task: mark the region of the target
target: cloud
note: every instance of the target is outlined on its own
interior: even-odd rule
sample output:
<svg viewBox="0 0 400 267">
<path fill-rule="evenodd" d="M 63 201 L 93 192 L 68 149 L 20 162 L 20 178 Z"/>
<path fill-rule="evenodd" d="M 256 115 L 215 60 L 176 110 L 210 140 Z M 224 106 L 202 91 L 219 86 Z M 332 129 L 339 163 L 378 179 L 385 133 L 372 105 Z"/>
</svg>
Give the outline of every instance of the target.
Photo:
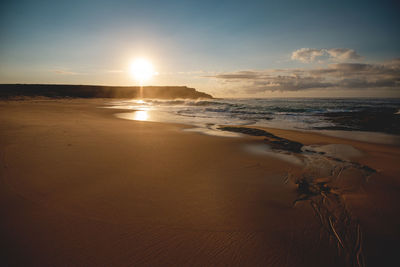
<svg viewBox="0 0 400 267">
<path fill-rule="evenodd" d="M 349 60 L 360 59 L 361 57 L 361 56 L 357 54 L 355 50 L 351 49 L 343 48 L 331 48 L 333 49 L 329 49 L 325 50 L 328 55 L 333 59 L 344 61 L 342 60 Z"/>
<path fill-rule="evenodd" d="M 53 70 L 51 71 L 57 73 L 55 74 L 68 75 L 77 75 L 80 73 L 68 71 L 62 70 Z"/>
<path fill-rule="evenodd" d="M 106 70 L 107 73 L 123 73 L 126 71 L 122 70 Z"/>
<path fill-rule="evenodd" d="M 291 60 L 297 60 L 302 62 L 307 63 L 314 61 L 317 57 L 320 57 L 324 55 L 325 53 L 324 49 L 316 49 L 306 48 L 302 48 L 292 52 Z"/>
<path fill-rule="evenodd" d="M 88 71 L 84 72 L 76 72 L 63 69 L 59 68 L 61 69 L 54 69 L 49 71 L 62 75 L 84 75 L 103 74 L 116 74 L 123 73 L 127 72 L 125 70 L 113 69 L 107 70 L 109 69 L 86 70 Z"/>
<path fill-rule="evenodd" d="M 304 69 L 284 69 L 254 70 L 247 70 L 228 73 L 222 73 L 210 76 L 222 82 L 237 86 L 249 93 L 253 93 L 269 91 L 295 91 L 315 89 L 368 89 L 372 88 L 377 89 L 400 89 L 400 59 L 395 59 L 391 61 L 381 64 L 343 63 L 339 63 L 331 64 L 324 68 Z"/>
<path fill-rule="evenodd" d="M 362 57 L 355 51 L 356 50 L 345 48 L 320 49 L 308 48 L 302 48 L 292 52 L 291 59 L 300 61 L 304 63 L 308 63 L 313 62 L 318 58 L 327 58 L 334 61 L 339 61 L 343 62 L 343 61 L 359 59 Z"/>
<path fill-rule="evenodd" d="M 180 71 L 176 73 L 170 73 L 172 74 L 187 75 L 196 75 L 208 73 L 206 71 L 202 70 L 197 70 L 195 71 Z"/>
</svg>

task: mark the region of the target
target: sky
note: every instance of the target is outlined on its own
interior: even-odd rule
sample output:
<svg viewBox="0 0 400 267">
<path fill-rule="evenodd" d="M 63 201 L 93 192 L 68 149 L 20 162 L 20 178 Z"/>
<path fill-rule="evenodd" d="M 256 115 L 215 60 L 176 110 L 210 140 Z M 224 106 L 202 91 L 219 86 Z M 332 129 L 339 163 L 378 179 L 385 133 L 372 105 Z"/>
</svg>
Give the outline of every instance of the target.
<svg viewBox="0 0 400 267">
<path fill-rule="evenodd" d="M 0 4 L 0 83 L 43 83 L 66 84 L 138 85 L 129 72 L 129 65 L 137 58 L 146 58 L 151 61 L 158 75 L 147 81 L 146 85 L 186 85 L 219 97 L 330 97 L 400 97 L 400 5 L 398 1 L 287 1 L 283 0 L 277 1 L 209 1 L 171 0 L 167 1 L 89 0 L 50 1 L 46 0 L 3 0 Z"/>
</svg>

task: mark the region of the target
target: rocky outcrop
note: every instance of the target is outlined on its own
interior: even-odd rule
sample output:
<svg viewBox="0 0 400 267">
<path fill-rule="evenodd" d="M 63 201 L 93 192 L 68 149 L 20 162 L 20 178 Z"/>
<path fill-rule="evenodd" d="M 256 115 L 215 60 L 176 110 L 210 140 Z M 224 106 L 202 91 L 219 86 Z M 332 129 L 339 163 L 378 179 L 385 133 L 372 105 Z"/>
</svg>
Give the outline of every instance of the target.
<svg viewBox="0 0 400 267">
<path fill-rule="evenodd" d="M 66 97 L 89 98 L 148 98 L 171 99 L 182 98 L 187 99 L 212 98 L 212 96 L 210 95 L 185 86 L 145 86 L 142 90 L 143 94 L 141 94 L 141 88 L 136 86 L 106 86 L 84 85 L 63 85 L 41 84 L 0 84 L 0 98 L 21 97 L 19 96 L 35 97 L 39 96 L 61 98 Z"/>
</svg>

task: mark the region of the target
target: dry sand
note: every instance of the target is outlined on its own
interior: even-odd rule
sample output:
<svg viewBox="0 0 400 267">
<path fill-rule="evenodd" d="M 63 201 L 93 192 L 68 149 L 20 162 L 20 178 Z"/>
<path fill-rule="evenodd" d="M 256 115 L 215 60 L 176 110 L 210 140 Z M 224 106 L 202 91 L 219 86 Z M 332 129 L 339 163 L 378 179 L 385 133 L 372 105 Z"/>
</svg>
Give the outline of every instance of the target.
<svg viewBox="0 0 400 267">
<path fill-rule="evenodd" d="M 0 200 L 0 219 L 2 265 L 15 266 L 214 266 L 340 266 L 363 265 L 337 244 L 338 240 L 320 219 L 310 203 L 316 203 L 320 200 L 294 201 L 302 197 L 295 183 L 304 171 L 301 166 L 266 155 L 246 152 L 245 146 L 261 143 L 263 138 L 248 136 L 241 138 L 214 137 L 181 130 L 189 126 L 147 122 L 136 122 L 114 118 L 115 110 L 98 108 L 103 100 L 25 100 L 0 102 Z M 331 203 L 325 211 L 333 209 L 351 220 L 348 229 L 362 232 L 362 240 L 357 243 L 363 248 L 356 251 L 362 254 L 367 266 L 383 266 L 396 259 L 395 249 L 399 239 L 399 204 L 400 151 L 399 147 L 352 141 L 311 133 L 266 129 L 275 135 L 309 145 L 347 144 L 361 151 L 363 155 L 351 160 L 379 171 L 369 176 L 367 181 L 357 173 L 343 175 L 340 182 L 334 182 L 335 191 L 325 192 L 329 197 L 314 196 Z M 345 244 L 344 229 L 334 228 Z M 340 200 L 331 202 L 329 194 Z"/>
</svg>

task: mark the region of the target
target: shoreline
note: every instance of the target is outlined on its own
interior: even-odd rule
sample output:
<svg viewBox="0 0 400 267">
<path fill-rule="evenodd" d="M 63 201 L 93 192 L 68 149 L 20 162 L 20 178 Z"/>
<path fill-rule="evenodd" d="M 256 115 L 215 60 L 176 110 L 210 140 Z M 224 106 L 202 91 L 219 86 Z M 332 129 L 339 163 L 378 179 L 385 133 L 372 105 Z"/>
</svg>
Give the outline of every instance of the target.
<svg viewBox="0 0 400 267">
<path fill-rule="evenodd" d="M 0 197 L 2 201 L 1 214 L 5 219 L 0 227 L 8 244 L 1 247 L 9 253 L 6 262 L 22 265 L 29 262 L 44 265 L 60 264 L 68 258 L 79 265 L 96 264 L 124 265 L 129 264 L 210 264 L 217 263 L 293 266 L 334 266 L 352 263 L 363 267 L 363 257 L 368 265 L 380 262 L 383 254 L 388 263 L 395 258 L 394 248 L 399 236 L 396 227 L 400 221 L 396 204 L 398 200 L 400 147 L 368 143 L 303 132 L 266 128 L 256 136 L 247 135 L 242 138 L 229 138 L 204 135 L 183 130 L 192 126 L 166 123 L 132 121 L 117 119 L 113 116 L 116 110 L 97 108 L 103 100 L 64 100 L 37 102 L 28 101 L 0 102 L 2 161 Z M 246 152 L 246 147 L 275 143 L 284 146 L 290 141 L 304 144 L 310 151 L 282 151 L 282 147 L 272 148 L 271 153 L 293 155 L 301 160 L 304 166 L 297 166 L 270 155 Z M 353 147 L 362 153 L 353 158 L 342 159 L 330 154 L 319 154 L 317 148 L 333 144 L 340 144 Z M 350 219 L 349 227 L 345 228 L 338 218 Z M 354 248 L 348 245 L 355 242 L 358 246 Z"/>
<path fill-rule="evenodd" d="M 317 102 L 315 106 L 306 108 L 301 105 L 305 103 L 295 103 L 293 108 L 287 107 L 288 103 L 284 101 L 275 103 L 268 100 L 264 102 L 243 102 L 239 100 L 232 102 L 228 99 L 210 100 L 166 100 L 148 99 L 143 101 L 131 100 L 115 100 L 105 103 L 105 108 L 113 108 L 127 111 L 122 113 L 116 113 L 117 117 L 126 119 L 188 124 L 197 127 L 196 131 L 201 132 L 202 127 L 208 134 L 221 134 L 214 131 L 220 125 L 269 128 L 313 132 L 343 138 L 361 141 L 377 143 L 400 145 L 400 136 L 396 131 L 399 117 L 394 113 L 393 105 L 397 103 L 389 103 L 379 111 L 377 107 L 354 109 L 353 111 L 337 109 L 335 113 L 331 111 L 335 107 L 326 108 L 326 112 L 322 112 L 321 103 Z M 243 112 L 244 117 L 238 116 L 239 112 Z M 344 107 L 351 109 L 348 102 Z M 256 105 L 266 105 L 262 108 Z M 391 131 L 389 126 L 394 126 Z"/>
<path fill-rule="evenodd" d="M 220 126 L 227 126 L 246 127 L 270 130 L 302 132 L 310 134 L 316 134 L 324 136 L 330 136 L 338 139 L 349 140 L 374 144 L 391 145 L 400 146 L 400 135 L 380 132 L 365 131 L 335 130 L 328 130 L 324 129 L 320 130 L 312 129 L 297 129 L 273 127 L 267 126 L 249 124 L 251 125 L 217 125 L 213 124 L 212 127 L 217 128 Z M 114 114 L 115 117 L 133 121 L 141 121 L 178 124 L 192 127 L 194 132 L 203 133 L 208 135 L 225 136 L 219 133 L 217 129 L 203 127 L 185 122 L 168 121 L 168 115 L 163 117 L 164 112 L 146 111 L 151 119 L 139 119 L 135 118 L 135 113 L 142 111 L 140 110 L 134 110 L 122 108 L 108 107 L 101 107 L 112 109 L 116 111 L 121 111 Z M 154 113 L 158 113 L 155 115 L 150 115 Z M 165 118 L 167 121 L 163 122 Z"/>
</svg>

